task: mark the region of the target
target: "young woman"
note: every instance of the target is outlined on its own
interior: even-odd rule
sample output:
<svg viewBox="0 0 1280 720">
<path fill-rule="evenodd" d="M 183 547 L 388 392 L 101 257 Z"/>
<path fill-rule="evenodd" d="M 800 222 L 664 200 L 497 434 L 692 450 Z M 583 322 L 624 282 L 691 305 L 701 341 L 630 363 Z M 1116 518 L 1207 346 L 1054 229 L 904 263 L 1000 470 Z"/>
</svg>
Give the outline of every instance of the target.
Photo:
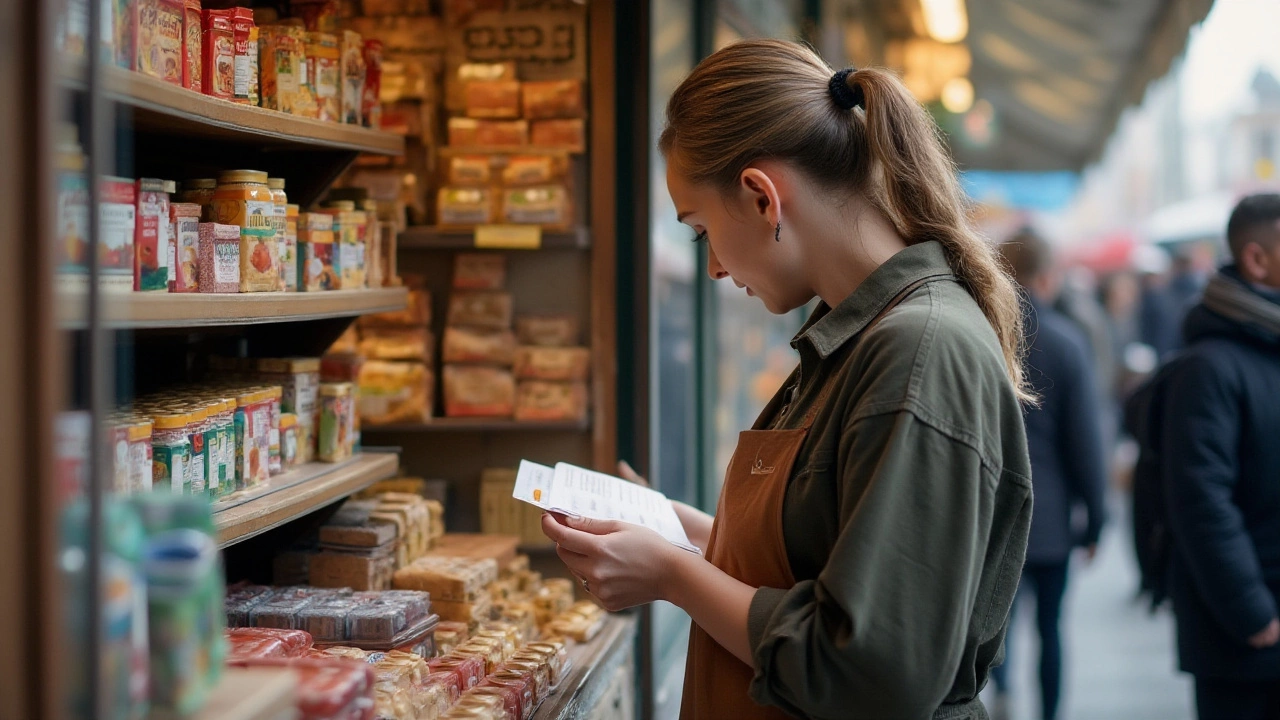
<svg viewBox="0 0 1280 720">
<path fill-rule="evenodd" d="M 729 279 L 776 313 L 787 313 L 818 297 L 822 302 L 793 342 L 801 364 L 741 440 L 730 463 L 715 519 L 689 507 L 678 508 L 688 534 L 706 556 L 684 552 L 640 526 L 546 516 L 542 526 L 571 570 L 611 610 L 667 599 L 694 619 L 681 715 L 686 718 L 987 718 L 978 695 L 998 657 L 1024 557 L 1031 507 L 1030 472 L 1020 404 L 1026 397 L 1020 359 L 1021 315 L 1015 288 L 986 243 L 970 229 L 953 166 L 928 115 L 893 75 L 874 69 L 835 72 L 803 45 L 757 39 L 727 47 L 703 61 L 672 95 L 660 147 L 668 162 L 668 186 L 680 218 L 709 246 L 709 274 Z"/>
</svg>

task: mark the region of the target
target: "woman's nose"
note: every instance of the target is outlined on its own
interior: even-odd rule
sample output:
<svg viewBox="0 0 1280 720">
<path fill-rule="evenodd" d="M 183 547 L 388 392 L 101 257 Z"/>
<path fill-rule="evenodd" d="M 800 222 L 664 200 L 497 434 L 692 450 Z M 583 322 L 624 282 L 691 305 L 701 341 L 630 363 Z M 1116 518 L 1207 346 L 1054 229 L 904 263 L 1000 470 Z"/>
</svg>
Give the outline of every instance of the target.
<svg viewBox="0 0 1280 720">
<path fill-rule="evenodd" d="M 707 270 L 709 277 L 713 280 L 720 280 L 729 277 L 729 273 L 721 266 L 715 253 L 708 243 L 708 266 Z"/>
</svg>

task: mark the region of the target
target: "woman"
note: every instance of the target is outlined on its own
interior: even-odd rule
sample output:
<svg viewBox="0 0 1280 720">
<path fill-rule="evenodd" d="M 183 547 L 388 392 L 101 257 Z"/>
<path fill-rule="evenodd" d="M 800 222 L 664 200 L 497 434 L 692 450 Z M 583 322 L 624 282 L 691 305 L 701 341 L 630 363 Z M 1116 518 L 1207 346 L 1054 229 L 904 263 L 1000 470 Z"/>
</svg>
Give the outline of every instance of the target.
<svg viewBox="0 0 1280 720">
<path fill-rule="evenodd" d="M 929 117 L 895 77 L 881 70 L 833 71 L 810 50 L 794 43 L 759 39 L 729 46 L 703 61 L 672 95 L 660 147 L 668 162 L 668 187 L 680 217 L 709 247 L 709 274 L 731 279 L 775 313 L 787 313 L 818 297 L 822 302 L 794 341 L 801 364 L 740 441 L 729 466 L 715 519 L 682 505 L 678 510 L 690 540 L 705 549 L 705 558 L 678 549 L 637 525 L 544 516 L 543 528 L 572 572 L 611 610 L 664 599 L 686 610 L 694 621 L 681 715 L 686 718 L 986 718 L 978 693 L 999 653 L 1025 550 L 1031 507 L 1029 465 L 1019 402 L 1026 397 L 1020 361 L 1021 315 L 1015 289 L 988 246 L 969 227 L 955 173 Z"/>
</svg>

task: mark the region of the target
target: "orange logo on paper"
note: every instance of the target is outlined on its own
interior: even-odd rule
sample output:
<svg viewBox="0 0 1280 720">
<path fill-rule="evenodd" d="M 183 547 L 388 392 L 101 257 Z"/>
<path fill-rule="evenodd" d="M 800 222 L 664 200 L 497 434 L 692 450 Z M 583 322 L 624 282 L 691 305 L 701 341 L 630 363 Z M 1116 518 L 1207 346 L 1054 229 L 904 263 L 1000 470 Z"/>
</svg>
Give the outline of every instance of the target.
<svg viewBox="0 0 1280 720">
<path fill-rule="evenodd" d="M 541 497 L 541 490 L 536 488 L 533 492 L 533 497 L 535 501 L 540 501 Z"/>
</svg>

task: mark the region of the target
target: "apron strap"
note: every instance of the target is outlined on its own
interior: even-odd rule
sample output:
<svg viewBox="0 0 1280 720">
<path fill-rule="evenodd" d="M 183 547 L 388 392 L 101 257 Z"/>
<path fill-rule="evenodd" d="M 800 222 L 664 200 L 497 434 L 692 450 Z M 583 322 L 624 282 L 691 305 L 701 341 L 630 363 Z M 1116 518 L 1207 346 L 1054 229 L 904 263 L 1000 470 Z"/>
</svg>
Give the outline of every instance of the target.
<svg viewBox="0 0 1280 720">
<path fill-rule="evenodd" d="M 886 315 L 904 301 L 916 290 L 924 285 L 939 279 L 951 276 L 939 274 L 925 277 L 910 284 L 894 296 L 885 306 L 858 334 L 859 339 L 877 326 Z M 809 428 L 816 417 L 817 412 L 823 408 L 838 382 L 836 380 L 844 374 L 838 374 L 837 378 L 829 379 L 821 389 L 818 396 L 807 412 L 801 426 L 804 430 Z"/>
</svg>

